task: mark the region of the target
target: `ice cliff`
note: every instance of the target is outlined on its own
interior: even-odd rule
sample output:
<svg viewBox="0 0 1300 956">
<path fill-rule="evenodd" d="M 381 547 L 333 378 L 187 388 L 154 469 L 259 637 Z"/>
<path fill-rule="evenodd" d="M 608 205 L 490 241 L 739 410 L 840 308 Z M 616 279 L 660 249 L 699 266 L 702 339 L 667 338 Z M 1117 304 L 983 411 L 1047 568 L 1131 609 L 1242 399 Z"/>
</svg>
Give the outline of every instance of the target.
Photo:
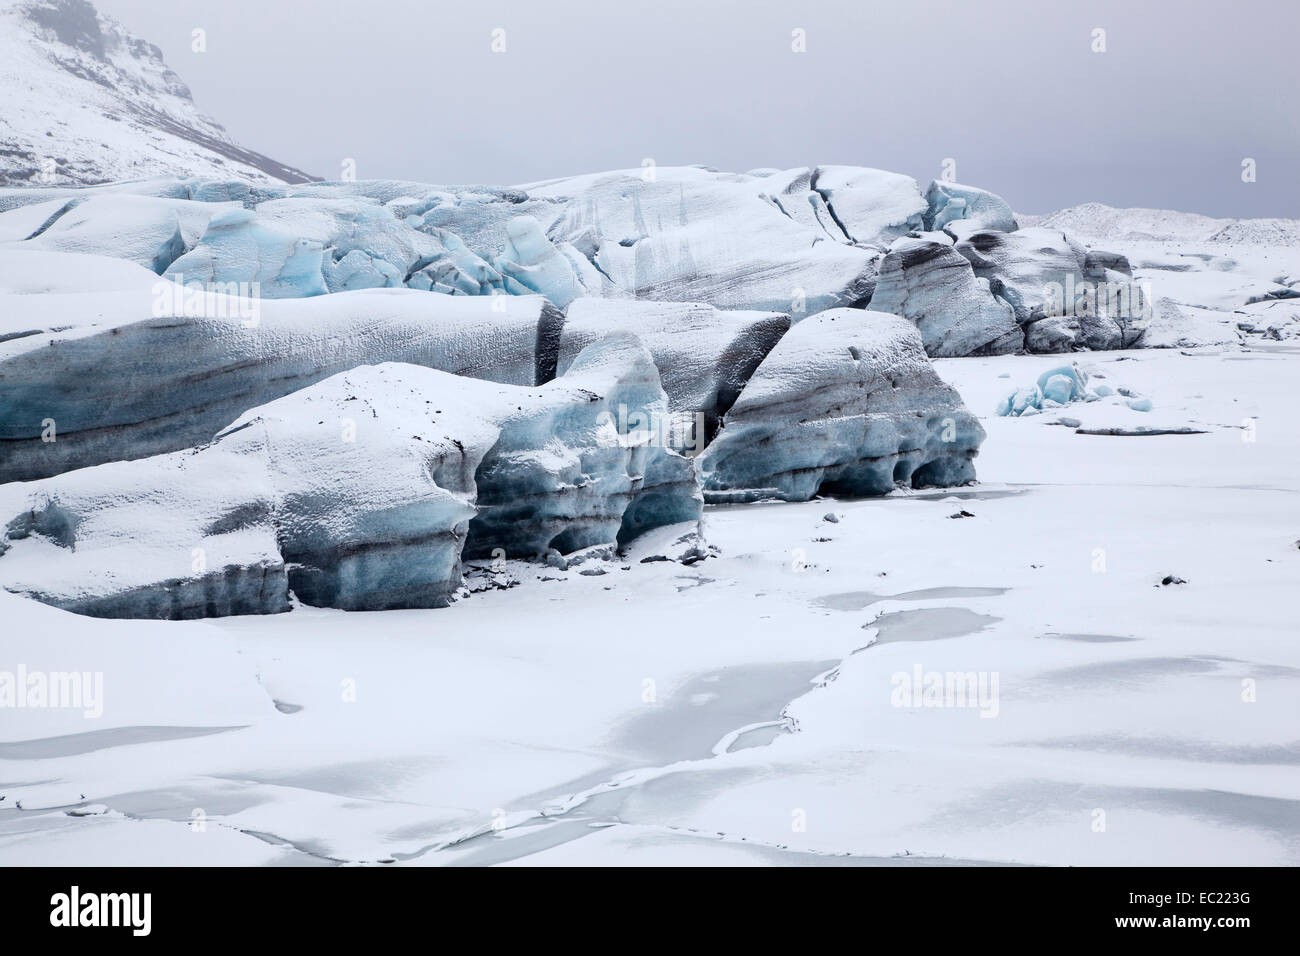
<svg viewBox="0 0 1300 956">
<path fill-rule="evenodd" d="M 289 610 L 291 593 L 304 603 L 353 610 L 444 606 L 461 587 L 460 556 L 528 556 L 624 542 L 647 529 L 699 518 L 701 502 L 690 461 L 654 443 L 648 423 L 667 409 L 653 361 L 635 338 L 624 333 L 595 342 L 577 356 L 567 375 L 538 388 L 477 381 L 418 366 L 392 363 L 354 368 L 252 410 L 197 449 L 77 470 L 50 479 L 0 485 L 0 586 L 79 613 L 108 617 L 186 618 Z M 641 424 L 620 427 L 620 408 Z"/>
</svg>

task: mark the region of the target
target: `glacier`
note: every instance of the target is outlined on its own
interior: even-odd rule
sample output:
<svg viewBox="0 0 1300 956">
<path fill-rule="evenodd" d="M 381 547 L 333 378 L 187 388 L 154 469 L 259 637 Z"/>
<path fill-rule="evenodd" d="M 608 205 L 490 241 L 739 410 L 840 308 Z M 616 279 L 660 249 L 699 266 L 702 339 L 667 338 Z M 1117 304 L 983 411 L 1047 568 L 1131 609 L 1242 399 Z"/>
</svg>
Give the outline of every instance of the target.
<svg viewBox="0 0 1300 956">
<path fill-rule="evenodd" d="M 399 361 L 509 384 L 536 385 L 554 377 L 562 314 L 541 296 L 456 297 L 406 289 L 370 289 L 306 299 L 241 300 L 236 296 L 203 292 L 182 295 L 181 286 L 157 278 L 153 285 L 101 294 L 0 295 L 0 481 L 28 480 L 94 464 L 179 450 L 208 440 L 240 413 L 356 365 Z"/>
<path fill-rule="evenodd" d="M 288 611 L 294 598 L 305 604 L 355 610 L 446 606 L 462 588 L 461 557 L 536 557 L 551 549 L 566 553 L 596 545 L 624 545 L 649 529 L 699 519 L 703 501 L 689 460 L 653 442 L 648 426 L 620 427 L 614 410 L 627 408 L 640 423 L 666 412 L 667 400 L 650 356 L 633 336 L 616 333 L 583 349 L 566 375 L 538 388 L 497 384 L 401 363 L 360 366 L 251 410 L 197 449 L 85 468 L 43 480 L 0 484 L 0 587 L 90 616 L 176 619 Z"/>
<path fill-rule="evenodd" d="M 1119 282 L 1132 275 L 1122 255 L 1090 248 L 1058 230 L 1022 229 L 1006 201 L 985 189 L 935 180 L 923 192 L 912 177 L 868 167 L 824 166 L 726 173 L 703 167 L 647 166 L 507 187 L 434 185 L 392 180 L 289 185 L 215 180 L 152 180 L 85 189 L 0 190 L 0 246 L 123 257 L 181 282 L 256 283 L 262 298 L 305 298 L 364 289 L 400 287 L 452 295 L 543 295 L 562 311 L 583 298 L 700 303 L 724 310 L 785 313 L 794 321 L 830 308 L 855 307 L 892 312 L 918 323 L 933 356 L 998 354 L 1009 349 L 1043 352 L 1122 348 L 1140 341 L 1149 317 L 1046 315 L 1044 285 L 1068 281 Z M 919 256 L 915 242 L 948 244 L 972 265 L 968 275 L 951 252 L 931 245 Z M 1004 304 L 1014 312 L 1020 335 L 1007 327 Z"/>
</svg>

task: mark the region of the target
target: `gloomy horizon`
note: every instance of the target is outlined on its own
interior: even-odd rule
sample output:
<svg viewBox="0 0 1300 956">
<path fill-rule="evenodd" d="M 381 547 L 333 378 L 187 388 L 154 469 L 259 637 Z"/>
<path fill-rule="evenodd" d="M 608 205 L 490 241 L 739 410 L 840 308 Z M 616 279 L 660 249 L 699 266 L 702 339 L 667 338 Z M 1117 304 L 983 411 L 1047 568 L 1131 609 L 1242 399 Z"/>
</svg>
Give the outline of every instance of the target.
<svg viewBox="0 0 1300 956">
<path fill-rule="evenodd" d="M 874 9 L 841 2 L 659 3 L 653 11 L 573 0 L 544 4 L 489 2 L 470 7 L 396 0 L 359 4 L 322 0 L 310 10 L 247 0 L 97 0 L 99 9 L 158 47 L 204 109 L 243 144 L 327 179 L 338 178 L 345 160 L 354 160 L 357 177 L 514 184 L 606 169 L 699 163 L 727 170 L 831 164 L 867 165 L 906 173 L 925 183 L 954 159 L 957 180 L 994 190 L 1020 212 L 1039 213 L 1087 202 L 1174 209 L 1222 217 L 1300 217 L 1300 125 L 1287 121 L 1297 9 L 1278 0 L 1129 4 L 1101 0 L 1071 10 L 997 1 L 962 7 L 930 1 Z M 1254 159 L 1256 181 L 1243 182 L 1242 163 Z M 205 51 L 194 51 L 194 30 L 204 30 Z"/>
</svg>

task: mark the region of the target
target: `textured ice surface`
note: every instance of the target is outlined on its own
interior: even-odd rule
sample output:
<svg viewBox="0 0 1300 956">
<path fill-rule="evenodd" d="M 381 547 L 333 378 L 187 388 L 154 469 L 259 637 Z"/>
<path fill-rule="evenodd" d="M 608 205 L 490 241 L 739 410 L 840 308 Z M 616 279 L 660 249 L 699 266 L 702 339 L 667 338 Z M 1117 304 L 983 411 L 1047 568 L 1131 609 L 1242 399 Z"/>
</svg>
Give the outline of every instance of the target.
<svg viewBox="0 0 1300 956">
<path fill-rule="evenodd" d="M 139 196 L 104 187 L 76 198 L 124 198 L 145 203 L 230 202 L 243 210 L 205 239 L 202 228 L 189 230 L 160 258 L 186 274 L 211 276 L 211 281 L 251 281 L 267 274 L 268 297 L 403 284 L 420 289 L 463 294 L 543 292 L 561 305 L 583 295 L 705 302 L 719 307 L 805 312 L 864 302 L 871 292 L 876 252 L 851 245 L 813 172 L 807 169 L 768 171 L 760 176 L 721 173 L 694 167 L 648 168 L 550 181 L 517 188 L 478 186 L 453 187 L 391 181 L 273 186 L 214 181 L 138 184 Z M 896 235 L 902 226 L 920 224 L 920 216 L 896 209 L 899 203 L 924 205 L 910 178 L 834 166 L 828 180 L 864 229 Z M 297 248 L 290 240 L 322 247 L 321 277 L 301 274 L 296 261 L 283 282 L 274 279 Z M 141 231 L 140 212 L 116 207 L 104 229 Z M 24 232 L 32 220 L 59 210 L 30 211 L 10 228 L 14 236 Z M 66 191 L 52 190 L 43 200 L 55 204 Z M 878 222 L 861 218 L 879 202 Z M 98 243 L 94 251 L 116 254 L 109 244 Z"/>
<path fill-rule="evenodd" d="M 262 201 L 255 210 L 240 209 L 212 221 L 200 244 L 174 262 L 169 272 L 216 282 L 261 281 L 263 295 L 271 298 L 307 296 L 358 289 L 408 286 L 451 294 L 480 295 L 504 289 L 501 277 L 485 260 L 466 249 L 460 239 L 441 230 L 418 228 L 396 216 L 395 211 L 366 198 L 293 197 Z"/>
<path fill-rule="evenodd" d="M 975 478 L 972 460 L 985 433 L 954 391 L 938 377 L 925 354 L 919 332 L 908 320 L 884 313 L 843 309 L 812 316 L 794 326 L 761 364 L 725 418 L 718 436 L 697 460 L 706 499 L 720 501 L 768 497 L 804 501 L 817 494 L 884 495 L 900 483 L 915 487 L 960 485 Z"/>
<path fill-rule="evenodd" d="M 7 522 L 0 576 L 4 588 L 93 616 L 186 618 L 289 610 L 288 588 L 306 603 L 353 609 L 444 605 L 460 584 L 459 553 L 473 508 L 475 467 L 497 438 L 497 427 L 467 399 L 455 376 L 408 366 L 387 365 L 354 369 L 249 412 L 202 449 L 83 469 L 42 481 L 0 486 L 0 519 Z"/>
<path fill-rule="evenodd" d="M 1112 254 L 1098 253 L 1091 258 L 1084 246 L 1058 230 L 1034 226 L 1009 233 L 993 230 L 981 230 L 956 243 L 955 248 L 970 261 L 977 276 L 988 280 L 993 293 L 1011 304 L 1018 322 L 1025 327 L 1025 346 L 1032 352 L 1062 352 L 1080 348 L 1115 349 L 1131 347 L 1141 340 L 1147 316 L 1138 311 L 1144 298 L 1130 277 L 1107 266 L 1124 264 Z M 1115 303 L 1108 303 L 1101 295 L 1113 286 L 1116 291 Z M 1091 300 L 1083 294 L 1092 289 Z"/>
<path fill-rule="evenodd" d="M 730 408 L 752 374 L 790 326 L 790 317 L 779 313 L 718 310 L 700 303 L 669 303 L 587 298 L 575 302 L 568 310 L 561 339 L 558 368 L 563 373 L 582 348 L 609 332 L 625 330 L 636 334 L 656 362 L 673 416 L 669 434 L 675 446 L 699 449 L 714 436 L 722 415 Z"/>
<path fill-rule="evenodd" d="M 1018 322 L 1025 324 L 1044 318 L 1050 311 L 1050 283 L 1063 285 L 1069 276 L 1080 284 L 1084 279 L 1086 249 L 1059 231 L 1035 227 L 1011 233 L 983 229 L 954 247 L 971 262 L 977 275 L 990 280 L 996 294 L 1012 305 Z"/>
<path fill-rule="evenodd" d="M 976 277 L 968 260 L 947 243 L 925 239 L 902 238 L 894 242 L 881 262 L 870 309 L 904 316 L 919 328 L 927 353 L 935 357 L 998 354 L 1020 351 L 1025 339 L 1011 307 L 991 293 L 988 279 Z"/>
<path fill-rule="evenodd" d="M 840 226 L 853 242 L 884 248 L 896 238 L 925 227 L 924 222 L 928 207 L 915 180 L 905 175 L 864 167 L 831 165 L 817 167 L 813 175 L 813 185 L 826 202 Z"/>
<path fill-rule="evenodd" d="M 544 295 L 561 308 L 566 308 L 572 301 L 585 294 L 585 289 L 572 261 L 553 246 L 544 234 L 539 223 L 530 216 L 519 216 L 506 223 L 506 245 L 502 253 L 493 262 L 501 274 L 513 280 L 526 290 Z"/>
<path fill-rule="evenodd" d="M 80 202 L 75 202 L 43 231 L 26 240 L 25 246 L 48 251 L 94 254 L 130 260 L 160 275 L 178 257 L 197 242 L 213 217 L 237 207 L 228 204 L 199 202 L 115 193 L 90 193 Z"/>
<path fill-rule="evenodd" d="M 470 526 L 466 557 L 490 557 L 498 548 L 508 557 L 533 557 L 553 548 L 563 554 L 600 544 L 621 543 L 652 527 L 698 519 L 702 505 L 691 461 L 664 446 L 657 426 L 668 418 L 668 403 L 650 354 L 632 333 L 616 332 L 590 344 L 575 357 L 564 375 L 534 390 L 495 388 L 485 383 L 472 383 L 466 390 L 481 407 L 498 407 L 501 436 L 479 468 L 479 513 Z"/>
<path fill-rule="evenodd" d="M 578 355 L 567 376 L 536 389 L 472 380 L 417 366 L 392 363 L 355 368 L 247 412 L 200 449 L 81 469 L 44 480 L 0 486 L 0 587 L 93 616 L 186 618 L 289 610 L 289 590 L 303 603 L 353 610 L 444 606 L 461 585 L 461 551 L 479 556 L 535 556 L 552 547 L 564 553 L 599 544 L 622 544 L 648 529 L 699 518 L 702 502 L 690 461 L 655 443 L 649 422 L 666 413 L 666 398 L 650 355 L 626 332 L 598 341 Z"/>
<path fill-rule="evenodd" d="M 547 230 L 552 240 L 566 241 L 585 255 L 608 278 L 612 293 L 665 301 L 699 301 L 723 308 L 787 311 L 797 307 L 811 313 L 826 308 L 863 302 L 870 293 L 874 274 L 873 253 L 847 245 L 825 212 L 819 195 L 808 185 L 807 170 L 761 177 L 724 173 L 692 167 L 651 167 L 550 181 L 522 187 L 530 197 L 563 203 L 563 211 Z"/>
<path fill-rule="evenodd" d="M 1016 230 L 1017 224 L 1014 214 L 1009 204 L 999 196 L 984 189 L 936 180 L 930 183 L 925 196 L 928 206 L 925 216 L 926 229 L 942 230 L 961 220 L 963 230 L 988 229 L 1010 232 Z"/>
<path fill-rule="evenodd" d="M 158 279 L 155 284 L 169 293 L 163 315 L 154 315 L 157 298 L 149 288 L 114 293 L 0 297 L 0 480 L 30 479 L 112 460 L 136 458 L 187 447 L 207 440 L 242 412 L 359 364 L 400 361 L 503 383 L 532 385 L 553 377 L 562 317 L 543 297 L 451 297 L 402 289 L 361 291 L 301 300 L 272 300 L 250 303 L 217 293 L 177 297 L 177 285 Z"/>
<path fill-rule="evenodd" d="M 302 237 L 299 233 L 261 221 L 251 210 L 233 208 L 214 217 L 208 225 L 201 242 L 172 261 L 164 275 L 176 282 L 230 283 L 257 282 L 259 295 L 268 298 L 300 298 L 326 294 L 327 290 L 323 269 L 324 248 L 321 242 Z"/>
</svg>

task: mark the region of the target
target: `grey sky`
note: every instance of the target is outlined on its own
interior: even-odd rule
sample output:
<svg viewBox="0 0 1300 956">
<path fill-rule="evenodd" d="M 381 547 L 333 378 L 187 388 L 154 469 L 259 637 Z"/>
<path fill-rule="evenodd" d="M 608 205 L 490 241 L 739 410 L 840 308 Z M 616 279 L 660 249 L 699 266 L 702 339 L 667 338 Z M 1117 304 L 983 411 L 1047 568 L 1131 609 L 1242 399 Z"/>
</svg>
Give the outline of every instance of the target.
<svg viewBox="0 0 1300 956">
<path fill-rule="evenodd" d="M 1300 216 L 1300 123 L 1297 116 L 1298 0 L 1093 0 L 1061 4 L 1045 0 L 895 0 L 889 4 L 854 0 L 655 0 L 651 3 L 580 0 L 311 0 L 95 0 L 99 8 L 163 49 L 167 62 L 190 84 L 197 102 L 243 144 L 320 176 L 336 178 L 344 157 L 356 159 L 358 177 L 511 184 L 575 173 L 640 165 L 646 156 L 661 164 L 703 163 L 725 169 L 841 163 L 885 167 L 929 181 L 947 156 L 956 159 L 958 180 L 995 190 L 1020 211 L 1039 212 L 1092 200 L 1114 205 L 1174 208 L 1220 216 Z M 207 52 L 191 52 L 191 30 L 207 30 Z M 806 30 L 807 53 L 791 52 L 791 30 Z M 1106 29 L 1106 53 L 1091 52 L 1093 28 Z M 1241 182 L 1244 157 L 1257 161 L 1257 182 Z M 506 53 L 493 54 L 491 30 L 505 29 Z"/>
</svg>

